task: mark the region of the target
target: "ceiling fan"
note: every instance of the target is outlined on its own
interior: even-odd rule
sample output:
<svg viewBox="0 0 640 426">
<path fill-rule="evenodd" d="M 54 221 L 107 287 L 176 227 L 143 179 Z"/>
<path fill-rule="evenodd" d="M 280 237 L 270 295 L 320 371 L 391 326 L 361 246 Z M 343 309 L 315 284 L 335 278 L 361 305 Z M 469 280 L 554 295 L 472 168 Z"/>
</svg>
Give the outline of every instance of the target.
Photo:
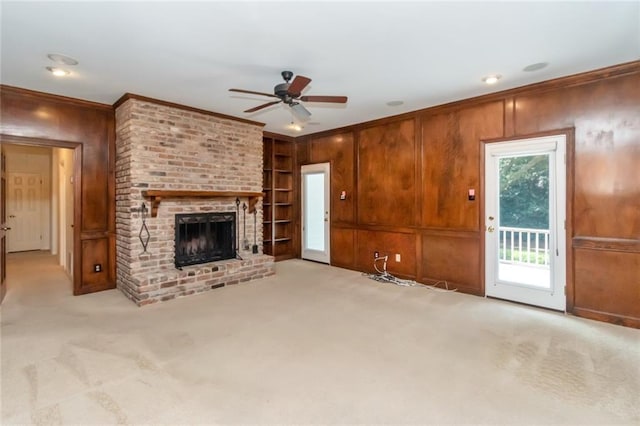
<svg viewBox="0 0 640 426">
<path fill-rule="evenodd" d="M 299 102 L 314 102 L 343 103 L 347 102 L 347 96 L 301 96 L 301 93 L 304 89 L 312 80 L 299 74 L 291 81 L 294 72 L 288 71 L 282 71 L 281 75 L 286 82 L 278 84 L 274 87 L 274 93 L 272 94 L 241 89 L 230 88 L 228 91 L 273 97 L 278 99 L 249 109 L 244 111 L 246 113 L 251 113 L 279 103 L 284 103 L 290 106 L 293 112 L 301 119 L 308 118 L 312 114 Z"/>
</svg>

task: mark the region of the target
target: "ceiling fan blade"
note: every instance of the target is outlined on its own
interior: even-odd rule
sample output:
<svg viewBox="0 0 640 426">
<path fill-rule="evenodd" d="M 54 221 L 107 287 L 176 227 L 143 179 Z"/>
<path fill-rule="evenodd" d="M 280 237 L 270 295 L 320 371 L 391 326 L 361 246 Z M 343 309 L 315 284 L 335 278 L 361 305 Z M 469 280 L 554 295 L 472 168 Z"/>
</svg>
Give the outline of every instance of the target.
<svg viewBox="0 0 640 426">
<path fill-rule="evenodd" d="M 249 113 L 257 111 L 270 106 L 273 105 L 277 104 L 281 102 L 279 99 L 278 101 L 274 101 L 263 104 L 244 111 L 245 113 Z"/>
<path fill-rule="evenodd" d="M 302 96 L 300 99 L 301 101 L 316 102 L 342 103 L 346 103 L 348 99 L 346 96 Z"/>
<path fill-rule="evenodd" d="M 304 88 L 311 82 L 311 79 L 299 75 L 294 78 L 287 91 L 288 94 L 293 97 L 298 97 L 301 93 Z"/>
<path fill-rule="evenodd" d="M 260 92 L 247 90 L 241 89 L 237 89 L 233 88 L 228 90 L 232 92 L 237 92 L 242 93 L 259 95 L 272 97 L 276 97 L 277 99 L 277 96 L 273 94 L 271 94 Z"/>
<path fill-rule="evenodd" d="M 309 118 L 312 114 L 301 104 L 296 102 L 296 103 L 291 104 L 291 108 L 293 113 L 297 118 L 301 120 L 305 120 Z"/>
</svg>

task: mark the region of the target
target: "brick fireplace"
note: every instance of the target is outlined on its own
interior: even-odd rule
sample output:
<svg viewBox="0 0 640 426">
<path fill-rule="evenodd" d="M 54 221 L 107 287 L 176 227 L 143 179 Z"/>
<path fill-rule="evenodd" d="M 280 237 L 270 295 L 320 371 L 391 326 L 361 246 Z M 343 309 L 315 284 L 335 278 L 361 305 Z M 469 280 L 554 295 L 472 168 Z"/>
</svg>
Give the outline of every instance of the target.
<svg viewBox="0 0 640 426">
<path fill-rule="evenodd" d="M 116 111 L 116 241 L 117 287 L 128 297 L 140 306 L 206 291 L 211 289 L 265 277 L 274 273 L 273 258 L 262 253 L 262 204 L 259 200 L 256 206 L 256 229 L 254 229 L 254 216 L 241 208 L 250 201 L 247 197 L 238 197 L 241 204 L 237 215 L 236 197 L 223 194 L 262 192 L 262 129 L 260 125 L 236 120 L 151 100 L 131 96 L 118 103 Z M 239 257 L 177 268 L 175 261 L 176 216 L 188 214 L 215 215 L 222 217 L 235 217 L 234 237 L 240 236 L 240 245 L 233 244 Z M 178 197 L 164 196 L 154 211 L 155 217 L 151 217 L 152 203 L 143 193 L 150 190 L 179 191 L 207 191 L 218 195 L 209 197 Z M 150 236 L 146 252 L 139 237 L 143 221 L 142 203 L 146 206 L 145 222 Z M 259 253 L 253 253 L 254 232 Z M 246 250 L 245 237 L 250 243 Z"/>
</svg>

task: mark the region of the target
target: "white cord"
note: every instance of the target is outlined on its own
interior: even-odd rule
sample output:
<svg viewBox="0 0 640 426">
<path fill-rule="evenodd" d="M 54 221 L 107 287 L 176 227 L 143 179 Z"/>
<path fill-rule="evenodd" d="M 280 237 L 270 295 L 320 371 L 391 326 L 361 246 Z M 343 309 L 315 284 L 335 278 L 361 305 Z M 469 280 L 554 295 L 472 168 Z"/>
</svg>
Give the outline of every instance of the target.
<svg viewBox="0 0 640 426">
<path fill-rule="evenodd" d="M 374 268 L 379 274 L 371 274 L 363 273 L 364 276 L 379 282 L 395 284 L 395 285 L 411 287 L 416 286 L 423 287 L 430 290 L 441 292 L 454 292 L 458 289 L 449 289 L 447 281 L 443 280 L 437 281 L 431 285 L 420 283 L 413 280 L 404 280 L 396 277 L 388 273 L 386 269 L 388 258 L 388 256 L 374 258 Z M 377 262 L 384 259 L 382 272 L 379 268 L 378 270 Z M 441 284 L 444 284 L 445 288 L 436 287 Z"/>
</svg>

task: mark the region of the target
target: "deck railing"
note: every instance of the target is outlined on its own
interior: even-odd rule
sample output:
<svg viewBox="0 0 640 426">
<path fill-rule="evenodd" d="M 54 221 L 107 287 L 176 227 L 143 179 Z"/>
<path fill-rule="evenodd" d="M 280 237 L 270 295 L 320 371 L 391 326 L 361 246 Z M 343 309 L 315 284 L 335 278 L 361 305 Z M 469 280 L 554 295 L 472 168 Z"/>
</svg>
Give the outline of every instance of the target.
<svg viewBox="0 0 640 426">
<path fill-rule="evenodd" d="M 550 234 L 549 230 L 508 227 L 499 227 L 500 248 L 499 255 L 499 260 L 512 263 L 544 266 L 549 265 L 550 254 L 549 243 L 549 238 Z"/>
</svg>

